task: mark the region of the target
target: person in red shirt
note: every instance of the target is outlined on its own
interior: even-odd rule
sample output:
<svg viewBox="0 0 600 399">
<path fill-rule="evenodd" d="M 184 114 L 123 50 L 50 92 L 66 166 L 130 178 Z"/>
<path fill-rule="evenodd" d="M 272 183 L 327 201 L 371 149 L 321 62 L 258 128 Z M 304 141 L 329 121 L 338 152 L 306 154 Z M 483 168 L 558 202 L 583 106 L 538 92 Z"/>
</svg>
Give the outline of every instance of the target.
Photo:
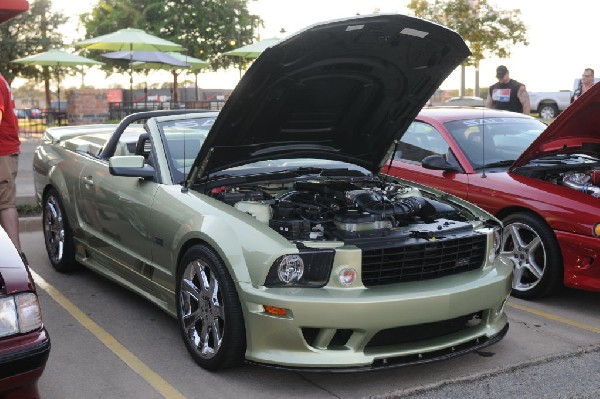
<svg viewBox="0 0 600 399">
<path fill-rule="evenodd" d="M 20 141 L 18 129 L 18 120 L 14 112 L 14 102 L 10 88 L 7 81 L 0 72 L 0 224 L 4 229 L 21 255 L 24 259 L 19 238 L 19 226 L 18 213 L 16 207 L 16 187 L 15 182 L 17 174 L 18 162 L 20 150 Z"/>
</svg>

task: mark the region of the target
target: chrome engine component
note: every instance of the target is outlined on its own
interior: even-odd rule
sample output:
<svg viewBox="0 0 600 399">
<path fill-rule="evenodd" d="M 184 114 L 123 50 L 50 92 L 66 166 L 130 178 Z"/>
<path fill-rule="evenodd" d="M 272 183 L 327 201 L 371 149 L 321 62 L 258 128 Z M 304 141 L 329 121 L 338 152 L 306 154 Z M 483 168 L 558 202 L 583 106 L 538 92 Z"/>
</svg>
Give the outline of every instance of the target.
<svg viewBox="0 0 600 399">
<path fill-rule="evenodd" d="M 213 196 L 256 218 L 289 239 L 307 239 L 311 240 L 330 239 L 346 239 L 350 237 L 362 237 L 374 234 L 383 234 L 387 231 L 402 229 L 408 232 L 419 230 L 416 226 L 426 224 L 430 226 L 444 220 L 464 221 L 464 217 L 453 207 L 433 199 L 424 198 L 418 189 L 406 190 L 403 186 L 395 184 L 358 184 L 348 181 L 298 181 L 288 185 L 266 186 L 254 185 L 223 187 L 213 191 Z"/>
<path fill-rule="evenodd" d="M 600 187 L 594 186 L 591 182 L 593 177 L 589 174 L 584 173 L 568 172 L 564 174 L 562 180 L 562 184 L 567 187 L 584 193 L 592 195 L 593 197 L 600 198 Z"/>
</svg>

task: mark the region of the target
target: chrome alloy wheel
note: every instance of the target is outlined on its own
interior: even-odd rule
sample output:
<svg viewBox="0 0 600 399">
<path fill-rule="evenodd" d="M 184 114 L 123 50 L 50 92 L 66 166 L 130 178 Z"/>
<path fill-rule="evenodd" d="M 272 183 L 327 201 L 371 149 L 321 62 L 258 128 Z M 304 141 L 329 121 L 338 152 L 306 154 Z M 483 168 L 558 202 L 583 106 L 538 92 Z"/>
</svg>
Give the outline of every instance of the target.
<svg viewBox="0 0 600 399">
<path fill-rule="evenodd" d="M 181 321 L 185 336 L 191 346 L 199 357 L 209 359 L 215 356 L 221 348 L 225 326 L 225 310 L 218 277 L 210 265 L 201 259 L 195 259 L 186 266 L 182 276 L 180 293 Z"/>
<path fill-rule="evenodd" d="M 502 251 L 502 255 L 511 260 L 514 266 L 514 273 L 512 285 L 514 290 L 521 291 L 528 291 L 535 287 L 543 277 L 546 266 L 546 252 L 541 238 L 531 227 L 526 224 L 520 223 L 512 223 L 506 225 L 504 229 Z"/>
<path fill-rule="evenodd" d="M 63 254 L 65 243 L 65 226 L 63 220 L 63 216 L 57 198 L 53 195 L 49 195 L 45 202 L 43 212 L 43 225 L 45 242 L 51 262 L 56 265 L 61 262 L 63 258 Z"/>
</svg>

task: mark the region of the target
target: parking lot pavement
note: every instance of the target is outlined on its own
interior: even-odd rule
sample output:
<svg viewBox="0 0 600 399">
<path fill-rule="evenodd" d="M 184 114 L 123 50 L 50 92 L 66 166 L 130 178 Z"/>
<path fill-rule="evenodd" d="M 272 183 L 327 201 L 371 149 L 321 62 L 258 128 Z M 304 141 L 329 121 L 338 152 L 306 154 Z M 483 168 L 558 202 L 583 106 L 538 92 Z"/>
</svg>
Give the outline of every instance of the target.
<svg viewBox="0 0 600 399">
<path fill-rule="evenodd" d="M 219 373 L 210 373 L 198 367 L 189 356 L 179 334 L 176 321 L 139 296 L 85 269 L 72 274 L 55 273 L 48 262 L 41 231 L 22 233 L 21 239 L 33 270 L 46 283 L 39 287 L 44 320 L 52 340 L 52 349 L 48 364 L 39 384 L 43 398 L 106 397 L 148 398 L 170 397 L 165 393 L 172 389 L 183 397 L 192 398 L 276 398 L 285 397 L 310 398 L 411 398 L 487 398 L 598 397 L 600 380 L 596 378 L 600 371 L 600 294 L 568 290 L 554 297 L 532 302 L 510 299 L 507 308 L 510 328 L 504 340 L 481 351 L 445 361 L 403 368 L 363 373 L 303 373 L 270 369 L 249 365 Z"/>
</svg>

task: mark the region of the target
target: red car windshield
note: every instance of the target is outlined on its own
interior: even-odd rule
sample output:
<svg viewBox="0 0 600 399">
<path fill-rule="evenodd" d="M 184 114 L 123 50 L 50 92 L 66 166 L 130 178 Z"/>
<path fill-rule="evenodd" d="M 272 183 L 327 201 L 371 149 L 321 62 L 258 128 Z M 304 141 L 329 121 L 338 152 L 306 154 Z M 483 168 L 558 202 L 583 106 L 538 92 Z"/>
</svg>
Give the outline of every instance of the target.
<svg viewBox="0 0 600 399">
<path fill-rule="evenodd" d="M 484 166 L 510 166 L 531 144 L 547 126 L 543 123 L 535 119 L 525 118 L 486 118 L 484 119 L 468 119 L 446 122 L 444 126 L 452 136 L 475 170 Z"/>
</svg>

